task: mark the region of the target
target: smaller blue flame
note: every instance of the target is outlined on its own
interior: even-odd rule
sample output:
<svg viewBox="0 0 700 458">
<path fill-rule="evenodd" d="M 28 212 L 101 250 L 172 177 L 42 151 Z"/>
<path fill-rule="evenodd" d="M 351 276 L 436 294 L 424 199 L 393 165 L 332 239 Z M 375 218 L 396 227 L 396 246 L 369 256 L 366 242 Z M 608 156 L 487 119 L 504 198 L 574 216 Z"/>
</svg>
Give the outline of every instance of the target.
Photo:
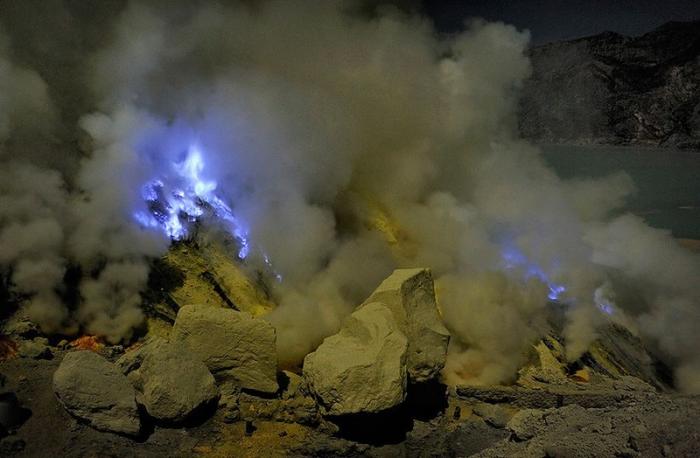
<svg viewBox="0 0 700 458">
<path fill-rule="evenodd" d="M 610 283 L 606 282 L 594 291 L 594 302 L 599 309 L 603 312 L 608 315 L 613 315 L 615 311 L 614 299 L 615 295 L 611 287 Z"/>
<path fill-rule="evenodd" d="M 614 307 L 610 304 L 606 302 L 598 302 L 597 305 L 599 309 L 608 315 L 613 315 L 614 311 Z"/>
<path fill-rule="evenodd" d="M 548 275 L 537 265 L 531 262 L 522 251 L 508 243 L 502 250 L 501 254 L 504 261 L 504 265 L 506 269 L 514 269 L 519 268 L 524 269 L 526 279 L 532 278 L 536 278 L 546 284 L 549 290 L 548 294 L 548 298 L 553 301 L 558 301 L 566 291 L 565 285 L 558 284 L 550 280 Z"/>
<path fill-rule="evenodd" d="M 277 272 L 273 269 L 272 264 L 267 254 L 263 254 L 263 258 L 265 263 L 268 267 L 277 281 L 281 283 L 283 279 L 282 275 Z"/>
</svg>

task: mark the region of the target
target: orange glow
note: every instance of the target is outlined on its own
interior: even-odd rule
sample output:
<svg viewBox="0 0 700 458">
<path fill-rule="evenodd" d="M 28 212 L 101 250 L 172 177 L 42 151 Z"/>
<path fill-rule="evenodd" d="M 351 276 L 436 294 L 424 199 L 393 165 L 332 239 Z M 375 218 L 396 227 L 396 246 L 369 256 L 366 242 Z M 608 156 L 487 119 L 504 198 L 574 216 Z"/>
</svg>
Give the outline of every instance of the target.
<svg viewBox="0 0 700 458">
<path fill-rule="evenodd" d="M 586 383 L 590 381 L 590 373 L 588 369 L 584 368 L 577 371 L 572 375 L 572 379 L 578 382 Z"/>
<path fill-rule="evenodd" d="M 95 336 L 85 335 L 74 340 L 68 344 L 72 347 L 76 349 L 94 351 L 92 352 L 97 352 L 101 351 L 104 347 L 104 345 L 99 337 Z"/>
<path fill-rule="evenodd" d="M 17 356 L 17 351 L 18 347 L 17 343 L 12 340 L 8 337 L 0 334 L 0 361 L 4 361 L 12 359 Z"/>
</svg>

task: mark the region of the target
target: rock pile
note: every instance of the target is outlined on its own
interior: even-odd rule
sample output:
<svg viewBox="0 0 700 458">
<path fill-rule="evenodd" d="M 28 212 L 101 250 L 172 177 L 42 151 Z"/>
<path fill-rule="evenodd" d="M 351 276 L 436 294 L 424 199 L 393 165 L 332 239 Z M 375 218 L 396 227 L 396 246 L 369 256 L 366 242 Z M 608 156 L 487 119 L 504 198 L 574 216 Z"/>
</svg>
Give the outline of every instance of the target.
<svg viewBox="0 0 700 458">
<path fill-rule="evenodd" d="M 63 405 L 75 416 L 87 421 L 98 429 L 133 435 L 140 431 L 139 404 L 148 416 L 167 424 L 180 424 L 220 399 L 225 421 L 262 419 L 318 425 L 320 414 L 332 416 L 382 413 L 400 405 L 406 400 L 408 384 L 436 380 L 444 365 L 449 335 L 440 321 L 430 271 L 426 269 L 402 269 L 396 271 L 379 286 L 376 291 L 347 318 L 338 333 L 325 339 L 318 349 L 305 358 L 302 377 L 291 373 L 279 374 L 279 379 L 285 381 L 279 389 L 276 350 L 276 332 L 270 323 L 245 312 L 209 305 L 186 305 L 179 309 L 168 339 L 153 337 L 127 351 L 113 364 L 90 350 L 69 352 L 54 375 L 54 388 Z"/>
<path fill-rule="evenodd" d="M 140 432 L 140 421 L 137 405 L 141 405 L 151 418 L 167 424 L 180 424 L 216 402 L 221 394 L 216 380 L 238 390 L 247 389 L 265 393 L 274 393 L 278 390 L 276 361 L 275 332 L 271 325 L 246 313 L 212 306 L 184 306 L 179 312 L 169 340 L 152 336 L 139 346 L 126 352 L 114 364 L 92 351 L 72 351 L 65 356 L 54 376 L 54 392 L 70 414 L 86 421 L 97 429 L 135 436 Z"/>
</svg>

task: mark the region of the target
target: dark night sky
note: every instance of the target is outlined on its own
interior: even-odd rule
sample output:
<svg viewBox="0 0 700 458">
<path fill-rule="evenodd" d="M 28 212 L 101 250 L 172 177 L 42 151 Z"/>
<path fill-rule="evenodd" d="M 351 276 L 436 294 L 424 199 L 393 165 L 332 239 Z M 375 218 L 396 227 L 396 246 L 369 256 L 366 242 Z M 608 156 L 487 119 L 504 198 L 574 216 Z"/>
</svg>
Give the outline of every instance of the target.
<svg viewBox="0 0 700 458">
<path fill-rule="evenodd" d="M 473 17 L 482 17 L 488 20 L 498 20 L 512 24 L 521 29 L 528 29 L 532 32 L 533 42 L 537 44 L 592 35 L 606 31 L 613 31 L 627 35 L 639 35 L 669 21 L 687 21 L 700 19 L 700 0 L 509 0 L 389 0 L 390 2 L 414 9 L 418 8 L 431 17 L 440 31 L 453 32 L 462 28 L 464 20 Z"/>
</svg>

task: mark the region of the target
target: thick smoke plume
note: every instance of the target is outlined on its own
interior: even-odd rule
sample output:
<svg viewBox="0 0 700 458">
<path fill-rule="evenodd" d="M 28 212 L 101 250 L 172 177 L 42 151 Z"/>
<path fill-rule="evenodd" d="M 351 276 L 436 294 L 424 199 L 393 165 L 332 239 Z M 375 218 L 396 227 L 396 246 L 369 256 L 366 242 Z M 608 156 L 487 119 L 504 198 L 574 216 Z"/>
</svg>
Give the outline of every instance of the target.
<svg viewBox="0 0 700 458">
<path fill-rule="evenodd" d="M 1 274 L 9 279 L 17 293 L 27 296 L 27 311 L 48 332 L 59 332 L 68 316 L 58 294 L 65 272 L 65 216 L 67 212 L 67 196 L 62 176 L 48 165 L 37 144 L 50 141 L 55 112 L 49 98 L 47 85 L 36 72 L 15 64 L 10 60 L 8 40 L 0 29 L 0 262 Z"/>
<path fill-rule="evenodd" d="M 517 138 L 515 122 L 518 91 L 531 69 L 524 53 L 529 36 L 505 24 L 474 22 L 460 35 L 441 38 L 426 19 L 387 8 L 368 15 L 361 2 L 168 2 L 130 2 L 117 8 L 103 44 L 85 54 L 75 80 L 88 82 L 88 101 L 74 128 L 89 137 L 88 155 L 66 159 L 80 166 L 55 168 L 33 157 L 20 138 L 31 125 L 46 136 L 55 124 L 46 84 L 36 73 L 11 63 L 6 50 L 0 57 L 0 136 L 3 140 L 0 221 L 0 262 L 18 292 L 28 296 L 27 313 L 50 332 L 75 323 L 115 341 L 129 336 L 142 320 L 139 294 L 146 285 L 149 260 L 167 250 L 169 236 L 181 231 L 179 219 L 152 219 L 147 201 L 167 189 L 185 190 L 213 208 L 238 240 L 246 268 L 265 272 L 279 307 L 267 317 L 276 325 L 282 364 L 294 364 L 340 326 L 341 320 L 395 267 L 431 266 L 443 316 L 454 338 L 445 375 L 450 382 L 491 383 L 511 380 L 533 341 L 546 332 L 549 300 L 564 304 L 567 320 L 564 332 L 569 359 L 576 360 L 594 339 L 598 328 L 613 319 L 631 323 L 676 365 L 680 388 L 700 391 L 699 337 L 700 260 L 679 248 L 670 236 L 619 210 L 634 186 L 625 174 L 594 180 L 562 181 L 544 163 L 537 149 Z M 81 304 L 70 314 L 59 298 L 64 270 L 70 265 L 82 268 Z M 200 215 L 186 200 L 172 203 L 189 214 Z M 76 11 L 63 11 L 77 21 Z"/>
</svg>

